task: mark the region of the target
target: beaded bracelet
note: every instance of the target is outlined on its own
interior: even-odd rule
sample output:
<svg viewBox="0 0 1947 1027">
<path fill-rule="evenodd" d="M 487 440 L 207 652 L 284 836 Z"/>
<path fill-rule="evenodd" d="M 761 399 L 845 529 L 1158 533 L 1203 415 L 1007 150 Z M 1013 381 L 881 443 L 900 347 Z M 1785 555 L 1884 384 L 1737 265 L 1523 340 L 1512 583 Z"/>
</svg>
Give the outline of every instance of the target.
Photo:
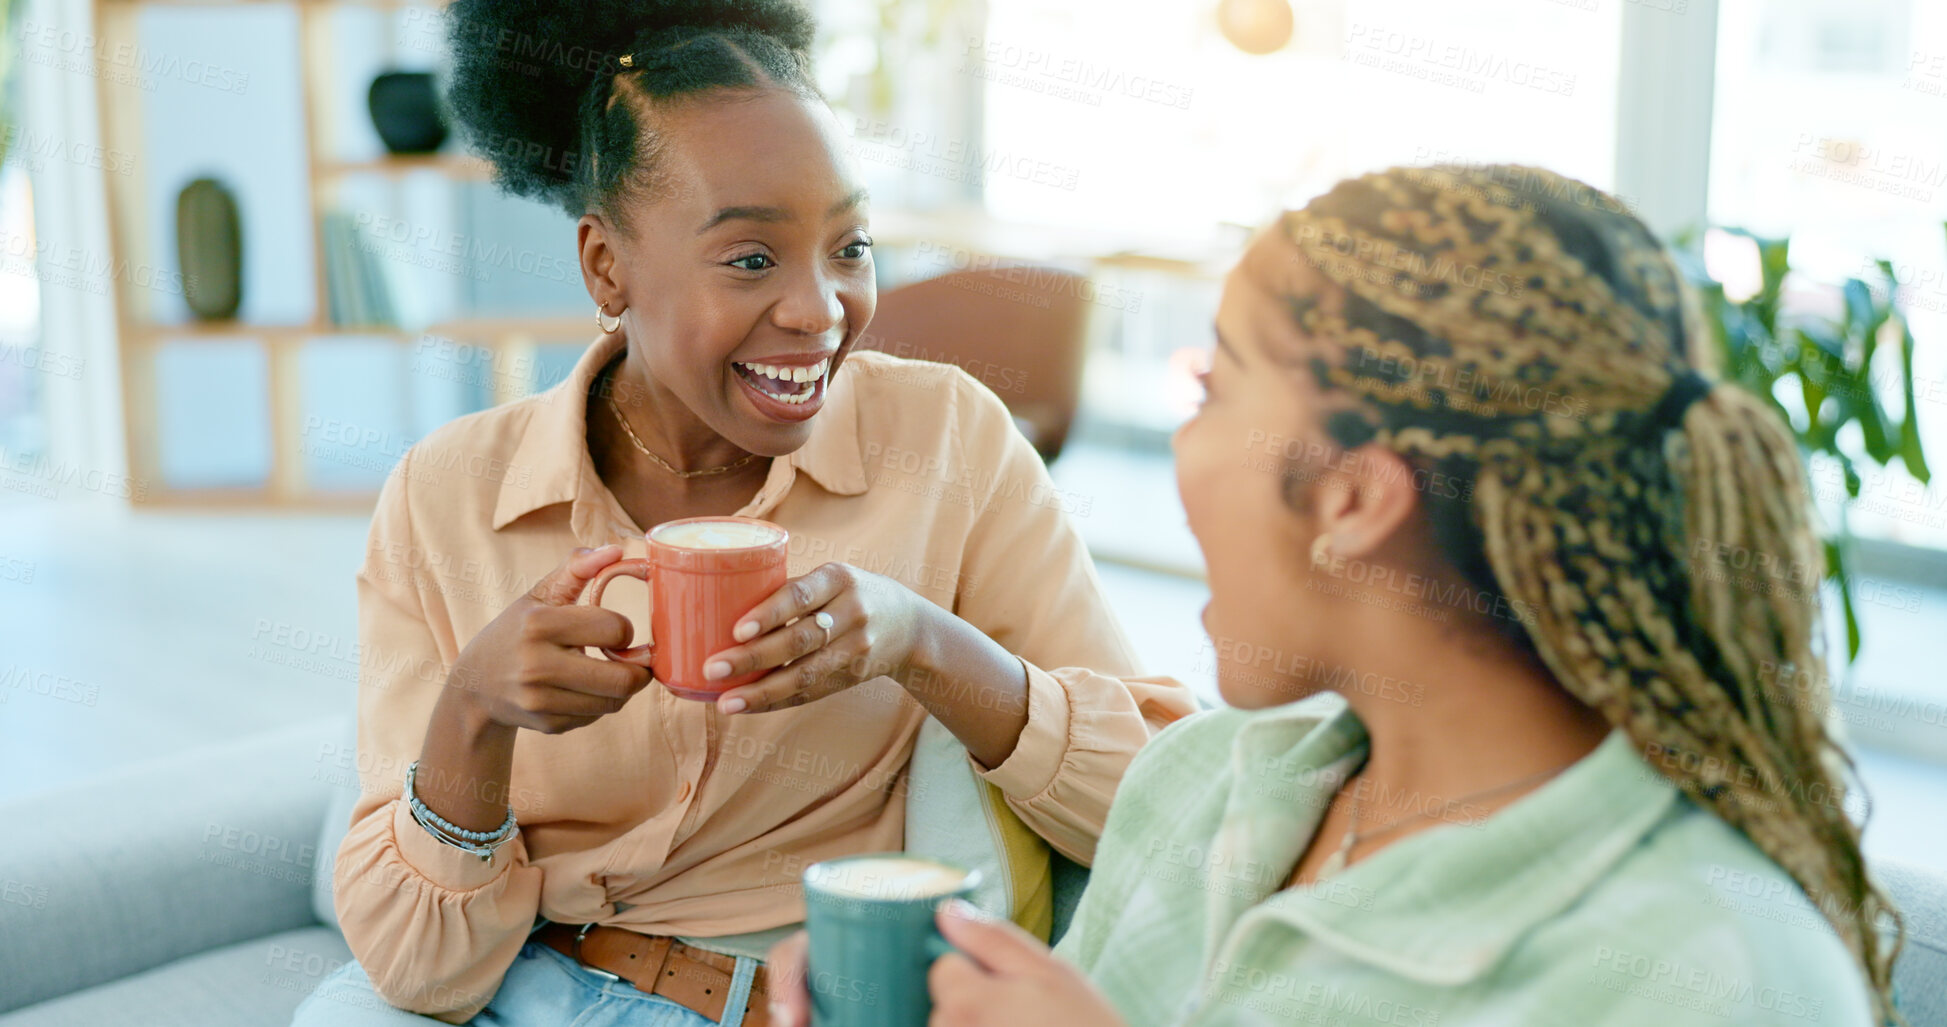
<svg viewBox="0 0 1947 1027">
<path fill-rule="evenodd" d="M 484 832 L 467 830 L 444 819 L 428 807 L 417 797 L 414 785 L 418 761 L 414 760 L 407 768 L 403 794 L 414 820 L 441 842 L 478 856 L 483 862 L 490 861 L 495 851 L 515 834 L 517 826 L 514 812 L 509 805 L 506 818 L 498 828 Z"/>
</svg>

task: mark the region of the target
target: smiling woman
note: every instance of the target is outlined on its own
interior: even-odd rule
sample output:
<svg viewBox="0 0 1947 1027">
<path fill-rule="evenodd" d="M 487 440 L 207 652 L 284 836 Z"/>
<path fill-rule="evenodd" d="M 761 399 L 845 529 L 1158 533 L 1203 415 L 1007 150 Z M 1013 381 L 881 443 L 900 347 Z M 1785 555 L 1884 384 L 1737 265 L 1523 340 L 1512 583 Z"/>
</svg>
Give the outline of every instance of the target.
<svg viewBox="0 0 1947 1027">
<path fill-rule="evenodd" d="M 1193 708 L 1177 682 L 1141 678 L 1041 463 L 996 396 L 959 369 L 853 350 L 876 304 L 867 201 L 833 115 L 809 83 L 810 17 L 794 3 L 458 1 L 449 10 L 455 65 L 450 103 L 471 146 L 493 162 L 501 188 L 555 204 L 574 218 L 579 265 L 601 331 L 565 381 L 544 394 L 452 421 L 408 451 L 380 494 L 360 585 L 360 797 L 335 867 L 335 904 L 356 961 L 325 981 L 297 1013 L 298 1024 L 412 1021 L 411 1010 L 454 1023 L 736 1023 L 766 992 L 761 955 L 804 916 L 799 876 L 812 861 L 901 848 L 986 868 L 987 902 L 1045 937 L 1051 920 L 1049 848 L 1088 862 L 1121 771 L 1153 732 Z M 677 697 L 637 666 L 588 654 L 629 644 L 630 620 L 583 598 L 590 581 L 667 520 L 727 515 L 763 518 L 789 530 L 788 581 L 737 624 L 734 647 L 707 656 L 705 679 L 748 681 L 707 703 Z M 481 458 L 507 475 L 455 474 Z M 444 679 L 400 672 L 434 660 Z"/>
</svg>

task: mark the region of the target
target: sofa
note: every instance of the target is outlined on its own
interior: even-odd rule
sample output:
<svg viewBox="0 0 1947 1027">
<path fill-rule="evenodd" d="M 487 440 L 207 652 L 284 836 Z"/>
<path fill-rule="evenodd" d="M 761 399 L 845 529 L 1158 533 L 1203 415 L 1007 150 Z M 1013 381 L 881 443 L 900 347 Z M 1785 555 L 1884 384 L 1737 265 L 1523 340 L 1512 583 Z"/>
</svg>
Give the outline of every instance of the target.
<svg viewBox="0 0 1947 1027">
<path fill-rule="evenodd" d="M 330 866 L 358 789 L 351 719 L 335 718 L 180 755 L 0 806 L 0 1023 L 0 1027 L 174 1027 L 281 1027 L 317 982 L 351 956 L 335 924 L 329 888 Z M 1947 1027 L 1947 875 L 1883 865 L 1878 872 L 1908 916 L 1909 939 L 1895 976 L 1903 1006 L 1913 1027 Z M 1087 876 L 1082 867 L 1056 859 L 1056 931 L 1064 927 Z"/>
<path fill-rule="evenodd" d="M 359 789 L 352 720 L 346 716 L 280 730 L 125 770 L 0 806 L 0 1027 L 174 1027 L 280 1027 L 321 979 L 352 957 L 336 925 L 330 889 L 331 866 Z M 1086 870 L 1056 854 L 1054 862 L 1055 928 L 1064 928 L 1086 881 Z"/>
</svg>

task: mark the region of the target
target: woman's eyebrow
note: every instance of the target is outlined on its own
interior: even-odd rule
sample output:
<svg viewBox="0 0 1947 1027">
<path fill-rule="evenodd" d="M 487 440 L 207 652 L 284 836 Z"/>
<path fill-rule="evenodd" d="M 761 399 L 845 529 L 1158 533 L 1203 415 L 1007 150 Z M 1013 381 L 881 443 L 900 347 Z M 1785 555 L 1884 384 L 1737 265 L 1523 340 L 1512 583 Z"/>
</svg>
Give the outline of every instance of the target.
<svg viewBox="0 0 1947 1027">
<path fill-rule="evenodd" d="M 790 212 L 783 208 L 768 206 L 733 206 L 720 209 L 697 230 L 699 235 L 727 221 L 734 220 L 744 220 L 768 223 L 787 222 L 791 217 Z"/>
<path fill-rule="evenodd" d="M 839 201 L 830 208 L 827 215 L 828 219 L 836 217 L 841 214 L 855 208 L 868 199 L 868 189 L 861 187 Z"/>
<path fill-rule="evenodd" d="M 745 205 L 721 208 L 697 230 L 699 235 L 725 222 L 733 220 L 744 220 L 765 223 L 778 223 L 790 221 L 793 215 L 787 208 L 773 206 Z M 830 209 L 826 217 L 831 218 L 857 207 L 868 198 L 868 191 L 863 187 L 836 202 Z"/>
</svg>

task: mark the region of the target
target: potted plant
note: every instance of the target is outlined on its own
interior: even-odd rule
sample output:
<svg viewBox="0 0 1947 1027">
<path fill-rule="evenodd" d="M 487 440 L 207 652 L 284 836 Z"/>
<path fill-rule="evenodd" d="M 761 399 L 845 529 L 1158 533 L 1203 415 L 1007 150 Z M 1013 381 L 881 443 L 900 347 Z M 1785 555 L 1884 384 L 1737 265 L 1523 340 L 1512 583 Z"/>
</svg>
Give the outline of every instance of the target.
<svg viewBox="0 0 1947 1027">
<path fill-rule="evenodd" d="M 1771 404 L 1793 429 L 1808 465 L 1815 455 L 1832 459 L 1840 470 L 1847 491 L 1825 543 L 1826 574 L 1837 586 L 1846 626 L 1849 664 L 1858 655 L 1860 635 L 1851 580 L 1845 568 L 1853 545 L 1846 507 L 1860 494 L 1860 461 L 1882 468 L 1898 463 L 1923 485 L 1931 479 L 1918 429 L 1912 368 L 1914 339 L 1901 303 L 1893 264 L 1875 260 L 1876 282 L 1851 276 L 1836 286 L 1838 317 L 1784 308 L 1785 285 L 1791 275 L 1788 238 L 1766 238 L 1742 229 L 1725 228 L 1725 232 L 1754 242 L 1761 274 L 1755 292 L 1734 300 L 1704 266 L 1700 237 L 1693 231 L 1679 240 L 1679 263 L 1698 293 L 1725 375 Z M 1858 425 L 1857 446 L 1840 442 L 1848 425 Z M 1902 399 L 1890 410 L 1880 391 L 1898 391 Z"/>
</svg>

